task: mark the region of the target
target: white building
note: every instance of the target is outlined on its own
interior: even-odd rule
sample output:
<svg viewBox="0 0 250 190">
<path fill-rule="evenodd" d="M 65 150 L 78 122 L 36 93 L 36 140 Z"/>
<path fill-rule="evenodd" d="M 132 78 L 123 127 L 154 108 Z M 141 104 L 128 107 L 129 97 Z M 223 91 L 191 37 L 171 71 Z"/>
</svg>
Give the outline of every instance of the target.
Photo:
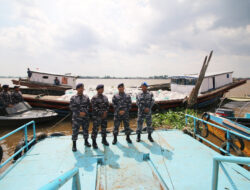
<svg viewBox="0 0 250 190">
<path fill-rule="evenodd" d="M 233 80 L 232 76 L 233 72 L 232 71 L 228 72 L 210 73 L 209 73 L 205 75 L 198 94 L 203 93 L 222 87 L 233 82 Z M 171 91 L 177 92 L 185 94 L 189 94 L 195 86 L 196 83 L 199 76 L 198 74 L 190 74 L 192 75 L 176 76 L 171 77 Z"/>
<path fill-rule="evenodd" d="M 54 85 L 54 81 L 56 77 L 57 77 L 60 83 L 60 85 L 64 86 L 68 86 L 74 88 L 75 88 L 76 84 L 76 81 L 77 77 L 73 76 L 64 75 L 52 74 L 39 72 L 33 71 L 31 71 L 32 73 L 30 80 L 32 82 L 34 82 L 48 84 Z"/>
</svg>

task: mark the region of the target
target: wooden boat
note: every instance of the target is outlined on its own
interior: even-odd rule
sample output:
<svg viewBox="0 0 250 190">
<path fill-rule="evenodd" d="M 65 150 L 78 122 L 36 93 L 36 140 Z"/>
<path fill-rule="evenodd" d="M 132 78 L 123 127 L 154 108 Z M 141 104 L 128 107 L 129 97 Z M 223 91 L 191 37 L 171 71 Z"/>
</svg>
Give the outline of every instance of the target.
<svg viewBox="0 0 250 190">
<path fill-rule="evenodd" d="M 211 113 L 204 113 L 202 117 L 202 119 L 203 119 L 209 122 L 230 130 L 231 130 L 240 134 L 247 137 L 250 137 L 250 131 L 249 127 L 240 124 L 226 118 L 215 115 L 217 114 Z M 242 156 L 250 156 L 250 141 L 249 141 L 238 136 L 232 135 L 231 135 L 229 140 L 231 144 L 230 148 L 235 155 Z M 226 132 L 225 131 L 208 124 L 203 123 L 202 126 L 203 129 L 208 130 L 202 134 L 207 134 L 202 136 L 204 137 L 208 137 L 208 134 L 211 134 L 223 142 L 220 146 L 222 149 L 226 149 L 226 141 L 228 141 Z"/>
<path fill-rule="evenodd" d="M 243 98 L 227 98 L 222 100 L 224 101 L 220 104 L 223 105 L 215 111 L 216 115 L 229 119 L 245 126 L 250 127 L 250 100 L 247 101 L 248 98 L 241 97 Z M 223 104 L 222 104 L 223 102 L 227 102 Z"/>
<path fill-rule="evenodd" d="M 64 75 L 54 74 L 41 72 L 31 71 L 30 70 L 31 76 L 32 77 L 23 79 L 21 78 L 18 80 L 12 80 L 13 84 L 17 85 L 26 86 L 30 88 L 45 89 L 60 91 L 62 91 L 64 92 L 65 90 L 74 88 L 76 84 L 76 79 L 78 78 L 74 76 Z M 58 83 L 56 86 L 54 81 L 57 77 L 58 81 Z"/>
<path fill-rule="evenodd" d="M 149 85 L 148 90 L 152 91 L 163 90 L 170 90 L 170 81 L 169 83 L 165 83 L 152 85 Z"/>
<path fill-rule="evenodd" d="M 33 108 L 26 102 L 18 102 L 20 103 L 14 105 L 13 107 L 9 107 L 4 109 L 1 109 L 0 120 L 0 126 L 3 127 L 15 127 L 23 124 L 33 120 L 37 122 L 38 123 L 45 122 L 54 119 L 58 114 L 52 110 L 41 108 Z"/>
<path fill-rule="evenodd" d="M 58 113 L 64 115 L 68 113 L 69 111 L 69 101 L 62 100 L 58 100 L 60 96 L 45 96 L 27 95 L 23 95 L 23 97 L 30 105 L 34 107 L 45 108 L 53 109 L 54 110 Z M 199 96 L 198 97 L 196 107 L 199 108 L 205 107 L 214 103 L 220 99 L 223 95 L 224 93 L 233 88 L 243 84 L 246 83 L 246 80 L 240 80 L 216 89 L 214 91 L 210 91 Z M 181 107 L 185 106 L 185 99 L 176 99 L 174 100 L 168 100 L 156 101 L 155 105 L 152 110 L 163 110 L 171 108 Z M 135 103 L 133 103 L 131 109 L 132 113 L 137 111 L 137 107 Z M 113 112 L 113 108 L 111 103 L 109 112 Z"/>
</svg>

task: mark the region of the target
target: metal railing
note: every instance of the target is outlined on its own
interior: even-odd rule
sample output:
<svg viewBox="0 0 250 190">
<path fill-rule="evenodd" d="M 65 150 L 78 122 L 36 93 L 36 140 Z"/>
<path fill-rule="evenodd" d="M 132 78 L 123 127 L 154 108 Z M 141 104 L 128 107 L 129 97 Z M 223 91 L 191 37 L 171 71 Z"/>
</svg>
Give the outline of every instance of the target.
<svg viewBox="0 0 250 190">
<path fill-rule="evenodd" d="M 232 155 L 230 153 L 230 143 L 231 143 L 229 139 L 231 139 L 231 136 L 232 134 L 247 140 L 249 141 L 250 139 L 250 137 L 245 136 L 239 133 L 222 127 L 204 120 L 188 114 L 185 115 L 185 120 L 186 126 L 188 123 L 188 117 L 193 119 L 194 127 L 194 132 L 195 136 L 199 137 L 201 139 L 214 147 L 218 149 L 222 152 L 228 155 Z M 208 124 L 212 126 L 217 128 L 226 132 L 227 142 L 226 150 L 225 150 L 218 146 L 201 136 L 202 135 L 197 134 L 196 123 L 197 121 L 201 121 L 203 123 Z"/>
<path fill-rule="evenodd" d="M 75 167 L 54 180 L 49 183 L 46 185 L 40 188 L 39 190 L 56 190 L 60 188 L 62 186 L 69 180 L 72 178 L 73 178 L 72 185 L 72 189 L 75 190 L 81 190 L 81 187 L 79 173 L 79 169 L 76 167 Z"/>
<path fill-rule="evenodd" d="M 54 180 L 45 185 L 38 190 L 56 190 L 60 188 L 61 187 L 72 178 L 73 178 L 72 185 L 72 190 L 81 190 L 81 187 L 79 173 L 79 168 L 75 167 Z M 104 158 L 102 157 L 97 157 L 96 167 L 95 184 L 96 185 L 95 189 L 100 189 L 99 188 L 97 188 L 98 180 L 97 182 L 98 172 L 98 166 L 103 164 L 104 160 Z"/>
<path fill-rule="evenodd" d="M 36 138 L 35 122 L 31 121 L 27 123 L 11 132 L 7 134 L 2 137 L 0 137 L 0 141 L 1 141 L 6 138 L 23 129 L 24 129 L 25 141 L 25 145 L 21 148 L 15 153 L 7 159 L 4 163 L 0 165 L 0 169 L 1 168 L 4 166 L 12 159 L 20 153 L 26 148 L 26 151 L 28 151 L 28 149 L 29 145 L 33 143 L 36 139 Z M 33 129 L 33 138 L 32 140 L 28 142 L 28 140 L 27 127 L 31 125 L 32 123 Z"/>
<path fill-rule="evenodd" d="M 229 174 L 226 170 L 222 163 L 220 162 L 225 162 L 241 164 L 250 164 L 250 158 L 248 157 L 242 157 L 228 156 L 230 157 L 224 156 L 218 156 L 213 158 L 213 165 L 212 182 L 212 190 L 217 190 L 218 186 L 218 176 L 219 166 L 220 166 L 222 170 L 225 174 L 229 181 L 233 189 L 236 190 L 238 189 Z"/>
<path fill-rule="evenodd" d="M 170 190 L 169 189 L 167 185 L 157 169 L 155 165 L 151 159 L 150 160 L 150 155 L 148 152 L 147 154 L 143 154 L 143 161 L 147 161 L 153 170 L 154 172 L 157 176 L 160 181 L 161 185 L 162 183 L 162 188 L 166 190 Z"/>
</svg>

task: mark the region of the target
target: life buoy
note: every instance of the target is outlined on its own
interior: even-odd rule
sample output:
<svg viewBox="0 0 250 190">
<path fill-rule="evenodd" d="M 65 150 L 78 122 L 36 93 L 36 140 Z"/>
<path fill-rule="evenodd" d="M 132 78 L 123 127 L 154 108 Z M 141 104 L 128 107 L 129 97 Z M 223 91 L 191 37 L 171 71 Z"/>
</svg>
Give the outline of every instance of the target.
<svg viewBox="0 0 250 190">
<path fill-rule="evenodd" d="M 204 120 L 209 121 L 210 119 L 210 115 L 207 113 L 205 112 L 203 113 L 201 118 Z"/>
<path fill-rule="evenodd" d="M 50 137 L 56 137 L 61 136 L 65 136 L 65 134 L 61 132 L 57 132 L 50 134 Z"/>
<path fill-rule="evenodd" d="M 14 151 L 14 154 L 17 152 L 24 146 L 25 142 L 24 141 L 20 141 L 17 145 Z M 21 157 L 23 153 L 22 152 L 22 151 L 16 155 L 13 159 L 15 161 Z"/>
<path fill-rule="evenodd" d="M 238 141 L 240 145 L 240 147 L 237 147 L 241 150 L 244 150 L 245 146 L 243 139 L 237 136 L 230 134 L 231 141 L 235 144 L 236 141 Z M 227 134 L 225 131 L 225 139 L 228 140 L 227 138 Z"/>
<path fill-rule="evenodd" d="M 42 132 L 38 133 L 36 135 L 36 140 L 39 141 L 44 139 L 48 137 L 48 135 L 46 133 Z"/>
<path fill-rule="evenodd" d="M 233 143 L 230 143 L 230 149 L 231 149 L 235 152 L 236 156 L 246 156 L 244 154 L 240 149 L 240 148 Z M 221 146 L 222 149 L 226 150 L 227 145 L 227 141 L 226 141 L 222 143 Z M 225 153 L 221 151 L 219 152 L 223 155 L 225 155 Z M 231 150 L 230 152 L 232 153 Z"/>
<path fill-rule="evenodd" d="M 0 147 L 0 163 L 1 163 L 3 155 L 3 150 L 1 146 Z"/>
<path fill-rule="evenodd" d="M 205 138 L 208 137 L 209 133 L 207 124 L 199 120 L 199 121 L 196 122 L 196 130 L 198 134 Z"/>
</svg>

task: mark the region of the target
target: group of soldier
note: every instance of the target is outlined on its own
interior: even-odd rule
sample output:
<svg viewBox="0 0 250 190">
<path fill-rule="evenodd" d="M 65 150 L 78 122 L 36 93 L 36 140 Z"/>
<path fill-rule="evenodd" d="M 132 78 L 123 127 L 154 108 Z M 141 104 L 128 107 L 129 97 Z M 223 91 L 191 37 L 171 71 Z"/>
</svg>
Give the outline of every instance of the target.
<svg viewBox="0 0 250 190">
<path fill-rule="evenodd" d="M 92 106 L 92 113 L 93 125 L 91 137 L 92 141 L 92 145 L 94 149 L 98 149 L 96 140 L 99 128 L 101 126 L 102 145 L 106 146 L 110 146 L 106 139 L 107 133 L 107 117 L 109 109 L 109 102 L 107 96 L 103 95 L 104 89 L 104 85 L 100 84 L 96 87 L 97 93 L 96 95 L 92 97 L 91 102 L 87 95 L 83 94 L 84 89 L 84 85 L 80 83 L 76 85 L 77 94 L 71 97 L 70 104 L 70 108 L 72 112 L 72 140 L 73 142 L 72 151 L 77 151 L 76 143 L 78 136 L 80 126 L 82 126 L 85 143 L 85 147 L 91 147 L 91 145 L 88 141 L 89 133 L 89 113 L 90 103 Z M 132 143 L 130 136 L 131 131 L 129 124 L 129 112 L 131 108 L 132 103 L 131 96 L 125 92 L 125 88 L 123 83 L 118 85 L 118 93 L 114 95 L 112 99 L 112 103 L 114 110 L 114 125 L 113 134 L 114 138 L 112 144 L 116 144 L 119 131 L 119 126 L 123 121 L 125 130 L 126 140 L 128 143 Z M 137 137 L 136 141 L 139 142 L 141 141 L 142 128 L 144 120 L 146 120 L 148 136 L 149 142 L 154 142 L 152 135 L 153 130 L 152 125 L 151 111 L 154 104 L 153 94 L 147 90 L 148 85 L 145 81 L 141 85 L 142 92 L 136 95 L 136 102 L 138 109 L 137 129 L 136 131 Z"/>
<path fill-rule="evenodd" d="M 9 87 L 8 85 L 4 85 L 1 87 L 0 98 L 0 105 L 2 108 L 11 107 L 15 104 L 16 104 L 23 101 L 22 93 L 20 91 L 19 86 L 14 86 L 14 90 L 11 92 L 10 93 Z"/>
</svg>

